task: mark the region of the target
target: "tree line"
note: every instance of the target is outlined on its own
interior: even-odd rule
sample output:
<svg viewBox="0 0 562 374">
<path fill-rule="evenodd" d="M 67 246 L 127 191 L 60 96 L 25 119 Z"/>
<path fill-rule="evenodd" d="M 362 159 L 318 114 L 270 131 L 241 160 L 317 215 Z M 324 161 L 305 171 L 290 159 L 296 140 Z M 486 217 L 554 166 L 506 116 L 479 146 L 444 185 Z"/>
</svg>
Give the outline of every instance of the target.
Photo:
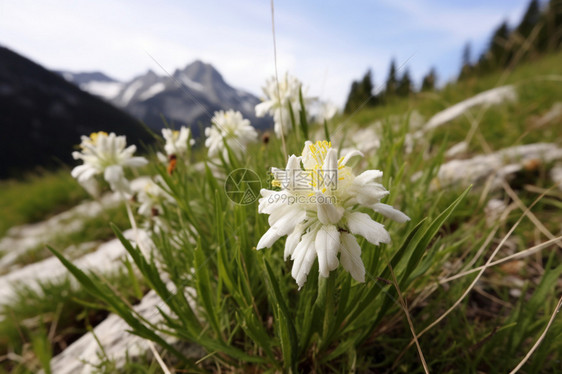
<svg viewBox="0 0 562 374">
<path fill-rule="evenodd" d="M 494 31 L 486 48 L 475 62 L 473 62 L 471 45 L 468 41 L 462 52 L 462 60 L 458 81 L 480 76 L 502 69 L 511 69 L 519 63 L 560 49 L 562 45 L 562 0 L 551 0 L 542 6 L 538 0 L 531 0 L 523 17 L 517 27 L 510 27 L 507 21 L 502 22 Z M 388 76 L 383 89 L 374 92 L 374 80 L 372 71 L 368 70 L 361 80 L 352 83 L 344 111 L 350 113 L 362 107 L 372 107 L 384 104 L 396 97 L 406 97 L 418 92 L 436 90 L 437 74 L 433 66 L 422 79 L 419 89 L 416 88 L 407 68 L 400 74 L 395 60 L 391 59 Z"/>
</svg>

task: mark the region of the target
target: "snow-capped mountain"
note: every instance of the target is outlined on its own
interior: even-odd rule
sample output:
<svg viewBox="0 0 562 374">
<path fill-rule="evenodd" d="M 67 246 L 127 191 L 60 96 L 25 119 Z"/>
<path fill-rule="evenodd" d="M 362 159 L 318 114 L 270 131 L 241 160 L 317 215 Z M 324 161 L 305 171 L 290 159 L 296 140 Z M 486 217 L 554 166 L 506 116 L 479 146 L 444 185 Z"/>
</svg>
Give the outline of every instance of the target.
<svg viewBox="0 0 562 374">
<path fill-rule="evenodd" d="M 271 118 L 256 118 L 254 109 L 259 100 L 256 96 L 244 91 L 232 87 L 226 83 L 222 76 L 212 65 L 200 61 L 196 61 L 181 69 L 177 69 L 171 76 L 159 75 L 150 70 L 145 74 L 138 76 L 127 82 L 121 83 L 114 80 L 101 73 L 85 75 L 74 74 L 70 80 L 86 91 L 104 98 L 118 107 L 122 108 L 155 130 L 163 128 L 166 124 L 177 127 L 184 125 L 190 126 L 196 136 L 202 128 L 208 126 L 214 111 L 231 109 L 238 110 L 258 128 L 266 128 L 271 126 Z M 115 87 L 117 92 L 111 91 L 108 87 Z M 67 72 L 60 72 L 66 77 Z"/>
<path fill-rule="evenodd" d="M 156 74 L 150 69 L 146 74 L 133 78 L 130 82 L 124 83 L 118 93 L 111 101 L 117 106 L 125 108 L 130 104 L 146 100 L 163 91 L 166 89 L 166 83 L 167 79 Z"/>
<path fill-rule="evenodd" d="M 64 77 L 68 81 L 80 87 L 81 89 L 94 95 L 110 101 L 115 98 L 122 88 L 124 84 L 100 72 L 94 72 L 74 73 L 66 71 L 57 71 L 55 72 Z"/>
</svg>

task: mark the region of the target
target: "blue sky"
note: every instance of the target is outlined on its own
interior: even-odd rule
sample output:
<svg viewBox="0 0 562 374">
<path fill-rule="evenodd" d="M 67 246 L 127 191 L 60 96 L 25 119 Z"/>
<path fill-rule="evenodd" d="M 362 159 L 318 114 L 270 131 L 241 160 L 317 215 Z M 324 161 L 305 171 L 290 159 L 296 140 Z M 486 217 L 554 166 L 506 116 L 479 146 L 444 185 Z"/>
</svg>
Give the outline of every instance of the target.
<svg viewBox="0 0 562 374">
<path fill-rule="evenodd" d="M 120 80 L 129 79 L 150 69 L 160 74 L 165 74 L 147 53 L 151 55 L 170 73 L 196 59 L 212 63 L 230 84 L 259 95 L 261 85 L 274 71 L 270 0 L 227 1 L 79 0 L 0 0 L 0 43 L 7 46 L 49 68 L 76 71 L 100 70 Z M 474 55 L 483 49 L 494 28 L 506 19 L 513 25 L 522 17 L 529 0 L 401 0 L 309 1 L 287 0 L 275 2 L 278 68 L 280 73 L 287 70 L 301 79 L 311 94 L 343 106 L 352 80 L 360 78 L 369 67 L 373 70 L 376 84 L 380 85 L 385 80 L 391 58 L 395 58 L 399 66 L 404 63 L 417 83 L 433 65 L 437 69 L 440 81 L 444 82 L 458 73 L 463 45 L 471 41 Z"/>
</svg>

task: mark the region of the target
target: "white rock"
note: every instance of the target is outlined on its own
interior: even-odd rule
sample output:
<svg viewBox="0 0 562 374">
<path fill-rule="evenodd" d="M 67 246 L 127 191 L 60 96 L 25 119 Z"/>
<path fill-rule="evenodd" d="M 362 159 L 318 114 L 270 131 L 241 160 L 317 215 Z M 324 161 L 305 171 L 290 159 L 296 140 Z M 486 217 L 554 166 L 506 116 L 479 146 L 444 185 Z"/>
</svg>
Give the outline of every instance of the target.
<svg viewBox="0 0 562 374">
<path fill-rule="evenodd" d="M 79 373 L 83 374 L 96 372 L 96 368 L 101 362 L 104 352 L 110 360 L 114 361 L 117 368 L 122 367 L 126 360 L 127 355 L 132 358 L 142 355 L 150 349 L 148 341 L 126 331 L 131 329 L 129 325 L 117 315 L 111 314 L 105 320 L 95 327 L 93 331 L 98 342 L 90 332 L 84 335 L 51 360 L 51 369 L 53 373 L 62 374 L 74 374 Z M 151 323 L 157 325 L 161 323 L 163 319 L 157 307 L 167 314 L 171 313 L 169 308 L 152 289 L 144 297 L 138 305 L 134 306 L 134 310 Z M 168 343 L 172 343 L 176 340 L 171 337 L 164 337 Z M 104 348 L 102 353 L 99 343 Z"/>
<path fill-rule="evenodd" d="M 40 283 L 58 281 L 62 280 L 69 276 L 68 270 L 63 265 L 56 257 L 52 256 L 44 260 L 31 264 L 0 277 L 0 305 L 9 303 L 16 294 L 17 285 L 24 285 L 40 293 L 41 291 Z M 118 239 L 114 239 L 99 246 L 95 252 L 88 254 L 73 261 L 72 263 L 84 271 L 91 271 L 100 272 L 107 274 L 115 271 L 122 266 L 121 260 L 128 253 Z M 145 243 L 143 247 L 150 246 L 151 241 L 146 232 L 139 230 L 139 240 Z M 126 230 L 123 235 L 130 240 L 134 240 L 134 234 L 133 230 Z"/>
<path fill-rule="evenodd" d="M 516 172 L 522 169 L 527 162 L 538 159 L 547 162 L 562 159 L 562 148 L 558 148 L 557 144 L 547 143 L 536 143 L 511 147 L 486 155 L 478 155 L 472 158 L 464 160 L 452 160 L 446 163 L 441 166 L 434 184 L 434 188 L 441 188 L 459 183 L 466 184 L 476 183 L 484 181 L 488 177 L 492 176 L 491 187 L 493 189 L 501 186 L 501 181 L 505 176 Z"/>
<path fill-rule="evenodd" d="M 468 99 L 458 103 L 436 114 L 425 124 L 424 129 L 427 131 L 438 127 L 460 116 L 474 106 L 500 104 L 507 101 L 515 101 L 517 98 L 516 92 L 513 86 L 509 85 L 507 86 L 503 86 L 482 92 Z"/>
<path fill-rule="evenodd" d="M 468 144 L 464 141 L 462 141 L 454 145 L 445 152 L 445 156 L 449 158 L 452 158 L 457 156 L 467 151 L 468 147 Z"/>
</svg>

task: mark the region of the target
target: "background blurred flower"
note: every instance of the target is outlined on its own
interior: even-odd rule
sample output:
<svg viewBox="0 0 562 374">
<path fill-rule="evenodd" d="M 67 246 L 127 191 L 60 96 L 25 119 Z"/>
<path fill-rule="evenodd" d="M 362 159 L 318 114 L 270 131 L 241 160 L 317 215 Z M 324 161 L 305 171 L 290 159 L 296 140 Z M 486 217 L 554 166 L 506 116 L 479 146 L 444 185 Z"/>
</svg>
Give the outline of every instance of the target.
<svg viewBox="0 0 562 374">
<path fill-rule="evenodd" d="M 146 165 L 148 161 L 143 157 L 132 157 L 137 148 L 134 144 L 126 148 L 126 140 L 125 136 L 117 136 L 113 133 L 98 132 L 90 134 L 90 137 L 82 136 L 82 141 L 80 145 L 81 152 L 73 152 L 74 159 L 82 159 L 83 165 L 76 166 L 70 174 L 75 178 L 84 186 L 94 186 L 92 179 L 96 176 L 103 173 L 104 178 L 109 184 L 113 191 L 125 193 L 131 193 L 128 180 L 125 177 L 123 167 L 129 167 L 133 168 Z"/>
<path fill-rule="evenodd" d="M 262 117 L 268 114 L 272 115 L 274 119 L 274 130 L 277 136 L 281 136 L 282 133 L 285 134 L 291 129 L 291 115 L 289 109 L 289 104 L 293 110 L 296 127 L 300 124 L 300 118 L 299 114 L 301 107 L 299 96 L 299 92 L 302 86 L 301 82 L 295 77 L 287 73 L 280 79 L 278 85 L 275 77 L 271 77 L 262 88 L 265 97 L 262 103 L 256 105 L 256 116 Z M 310 99 L 305 99 L 303 94 L 303 98 L 305 102 Z"/>
<path fill-rule="evenodd" d="M 187 152 L 190 146 L 192 146 L 195 142 L 191 137 L 190 129 L 186 127 L 182 126 L 180 130 L 162 129 L 162 134 L 166 142 L 164 147 L 165 151 L 168 156 L 175 155 L 178 157 L 184 156 Z"/>
<path fill-rule="evenodd" d="M 245 150 L 246 145 L 257 140 L 257 132 L 251 125 L 249 120 L 243 118 L 239 111 L 229 110 L 227 111 L 220 111 L 216 112 L 211 120 L 212 126 L 205 129 L 205 134 L 207 137 L 205 144 L 208 148 L 209 157 L 214 158 L 221 152 L 224 159 L 228 159 L 228 150 L 225 143 L 232 152 L 240 157 Z"/>
</svg>

